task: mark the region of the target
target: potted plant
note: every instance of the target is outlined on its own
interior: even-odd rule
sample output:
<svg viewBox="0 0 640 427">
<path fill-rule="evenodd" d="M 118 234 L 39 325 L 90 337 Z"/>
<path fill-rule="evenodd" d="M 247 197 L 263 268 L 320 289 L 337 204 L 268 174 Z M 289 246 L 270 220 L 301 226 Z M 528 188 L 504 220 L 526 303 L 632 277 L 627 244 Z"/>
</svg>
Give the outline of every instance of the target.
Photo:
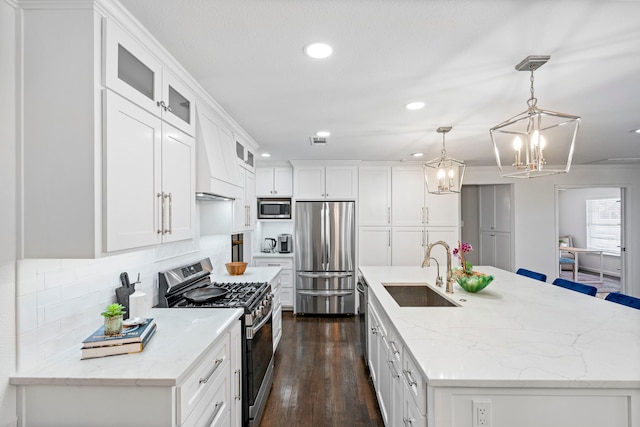
<svg viewBox="0 0 640 427">
<path fill-rule="evenodd" d="M 126 312 L 123 305 L 116 303 L 105 306 L 104 310 L 101 314 L 104 318 L 104 327 L 105 335 L 115 335 L 120 333 L 122 329 L 123 320 L 123 316 Z"/>
<path fill-rule="evenodd" d="M 490 284 L 494 277 L 473 270 L 473 265 L 465 259 L 465 255 L 473 251 L 473 247 L 467 243 L 461 243 L 458 240 L 458 247 L 454 248 L 452 252 L 454 256 L 460 259 L 461 267 L 453 270 L 452 273 L 458 283 L 465 291 L 473 293 L 480 291 Z"/>
</svg>

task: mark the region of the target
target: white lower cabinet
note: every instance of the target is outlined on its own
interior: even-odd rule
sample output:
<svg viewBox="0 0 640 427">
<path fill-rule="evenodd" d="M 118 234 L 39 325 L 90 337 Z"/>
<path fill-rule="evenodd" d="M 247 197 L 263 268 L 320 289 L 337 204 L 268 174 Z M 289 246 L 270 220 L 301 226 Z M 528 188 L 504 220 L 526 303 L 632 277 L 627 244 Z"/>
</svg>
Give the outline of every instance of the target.
<svg viewBox="0 0 640 427">
<path fill-rule="evenodd" d="M 359 250 L 358 261 L 360 266 L 387 266 L 391 265 L 392 256 L 391 239 L 391 227 L 360 227 L 358 235 L 359 243 Z"/>
<path fill-rule="evenodd" d="M 18 385 L 19 427 L 78 426 L 101 426 L 124 425 L 142 427 L 189 427 L 212 426 L 238 427 L 242 426 L 241 353 L 241 321 L 234 321 L 197 360 L 196 365 L 178 376 L 177 385 L 147 385 L 142 381 L 136 385 L 84 385 L 36 384 Z M 122 358 L 132 358 L 138 355 L 123 355 L 106 358 L 104 364 L 111 367 L 106 369 L 117 369 L 111 362 L 123 360 L 124 372 L 130 362 Z M 148 351 L 159 341 L 151 341 Z M 150 366 L 141 366 L 142 371 Z"/>
<path fill-rule="evenodd" d="M 417 365 L 399 339 L 399 335 L 370 293 L 368 309 L 369 330 L 368 335 L 368 360 L 370 373 L 375 390 L 384 424 L 389 427 L 427 427 L 427 391 L 426 382 L 417 369 Z"/>
<path fill-rule="evenodd" d="M 281 285 L 281 292 L 280 296 L 283 309 L 292 310 L 293 306 L 293 260 L 289 257 L 278 257 L 280 258 L 254 256 L 254 263 L 256 267 L 279 267 L 282 269 L 279 276 Z"/>
</svg>

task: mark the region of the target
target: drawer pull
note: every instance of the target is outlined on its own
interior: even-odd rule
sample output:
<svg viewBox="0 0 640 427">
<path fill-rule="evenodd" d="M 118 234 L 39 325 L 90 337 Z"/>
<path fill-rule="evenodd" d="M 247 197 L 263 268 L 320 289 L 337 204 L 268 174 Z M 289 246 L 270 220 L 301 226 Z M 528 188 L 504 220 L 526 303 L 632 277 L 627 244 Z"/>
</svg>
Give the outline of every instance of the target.
<svg viewBox="0 0 640 427">
<path fill-rule="evenodd" d="M 218 402 L 216 402 L 214 408 L 214 412 L 207 423 L 206 424 L 207 426 L 211 426 L 215 424 L 214 423 L 224 404 L 223 400 Z"/>
<path fill-rule="evenodd" d="M 241 400 L 241 371 L 242 370 L 238 369 L 233 372 L 237 375 L 237 395 L 235 396 L 235 400 Z"/>
<path fill-rule="evenodd" d="M 200 384 L 204 384 L 208 382 L 208 381 L 222 363 L 224 361 L 224 357 L 220 359 L 215 359 L 214 362 L 214 366 L 213 368 L 206 377 L 207 378 L 200 378 L 199 381 Z"/>
<path fill-rule="evenodd" d="M 387 362 L 390 368 L 391 372 L 393 378 L 400 378 L 400 376 L 398 373 L 394 363 L 393 360 L 388 360 Z"/>
<path fill-rule="evenodd" d="M 410 418 L 403 417 L 403 422 L 405 427 L 408 427 L 413 425 L 413 423 L 414 419 Z"/>
<path fill-rule="evenodd" d="M 372 327 L 371 330 L 372 334 L 374 334 L 374 335 L 378 333 L 377 329 L 376 327 Z"/>
<path fill-rule="evenodd" d="M 410 387 L 417 386 L 418 383 L 417 382 L 413 377 L 411 370 L 403 369 L 403 372 L 406 380 L 409 386 Z"/>
<path fill-rule="evenodd" d="M 399 354 L 400 352 L 395 343 L 395 341 L 390 341 L 390 345 L 392 348 L 392 353 L 395 354 Z"/>
</svg>

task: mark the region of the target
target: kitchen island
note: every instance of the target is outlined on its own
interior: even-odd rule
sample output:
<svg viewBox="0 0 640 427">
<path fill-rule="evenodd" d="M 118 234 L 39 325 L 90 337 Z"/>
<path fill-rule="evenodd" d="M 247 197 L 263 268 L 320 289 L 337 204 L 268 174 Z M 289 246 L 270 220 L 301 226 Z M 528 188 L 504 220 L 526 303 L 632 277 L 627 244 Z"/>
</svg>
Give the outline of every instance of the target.
<svg viewBox="0 0 640 427">
<path fill-rule="evenodd" d="M 640 311 L 494 268 L 478 266 L 475 270 L 495 276 L 488 288 L 476 294 L 466 293 L 456 282 L 453 294 L 446 294 L 443 288 L 435 287 L 436 267 L 360 267 L 361 273 L 369 286 L 369 310 L 368 359 L 381 409 L 388 425 L 404 424 L 444 427 L 485 425 L 496 427 L 560 426 L 565 427 L 640 426 Z M 430 287 L 454 306 L 444 307 L 401 307 L 386 289 L 384 284 L 419 284 Z"/>
<path fill-rule="evenodd" d="M 19 426 L 179 426 L 198 426 L 212 420 L 218 425 L 240 425 L 240 420 L 234 418 L 239 408 L 239 382 L 240 356 L 240 319 L 244 310 L 233 308 L 214 309 L 208 308 L 175 309 L 167 308 L 152 308 L 146 315 L 156 321 L 157 331 L 142 352 L 82 360 L 80 345 L 58 355 L 41 368 L 31 372 L 18 372 L 10 378 L 11 384 L 18 386 Z"/>
</svg>

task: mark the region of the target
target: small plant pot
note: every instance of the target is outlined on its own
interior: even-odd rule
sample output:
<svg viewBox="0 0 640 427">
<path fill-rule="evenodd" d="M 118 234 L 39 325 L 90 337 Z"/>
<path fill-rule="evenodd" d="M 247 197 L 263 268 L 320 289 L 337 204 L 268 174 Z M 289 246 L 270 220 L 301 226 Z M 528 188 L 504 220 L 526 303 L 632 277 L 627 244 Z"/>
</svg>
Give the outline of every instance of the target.
<svg viewBox="0 0 640 427">
<path fill-rule="evenodd" d="M 123 314 L 118 316 L 110 317 L 104 317 L 104 327 L 105 335 L 116 335 L 120 333 L 122 329 L 123 323 Z"/>
</svg>

